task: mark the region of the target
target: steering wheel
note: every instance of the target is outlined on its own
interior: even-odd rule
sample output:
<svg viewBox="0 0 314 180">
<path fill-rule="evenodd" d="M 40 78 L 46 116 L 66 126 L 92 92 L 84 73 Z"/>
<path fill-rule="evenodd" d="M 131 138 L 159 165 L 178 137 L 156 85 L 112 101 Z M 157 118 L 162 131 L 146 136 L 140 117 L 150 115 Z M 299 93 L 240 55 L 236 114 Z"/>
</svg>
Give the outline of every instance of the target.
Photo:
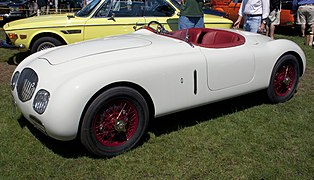
<svg viewBox="0 0 314 180">
<path fill-rule="evenodd" d="M 151 29 L 156 33 L 160 34 L 161 33 L 165 33 L 169 31 L 165 30 L 165 29 L 162 24 L 157 21 L 150 21 L 147 26 L 147 27 Z M 156 29 L 151 27 L 152 24 L 156 24 L 157 25 Z"/>
</svg>

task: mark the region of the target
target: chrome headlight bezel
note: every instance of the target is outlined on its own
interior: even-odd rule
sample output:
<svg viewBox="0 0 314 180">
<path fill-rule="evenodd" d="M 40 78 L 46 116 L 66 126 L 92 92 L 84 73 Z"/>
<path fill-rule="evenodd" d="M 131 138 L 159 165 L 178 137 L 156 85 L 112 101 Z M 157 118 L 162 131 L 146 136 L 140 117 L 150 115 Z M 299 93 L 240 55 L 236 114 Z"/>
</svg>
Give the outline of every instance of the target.
<svg viewBox="0 0 314 180">
<path fill-rule="evenodd" d="M 33 101 L 33 110 L 39 114 L 43 114 L 45 111 L 48 105 L 50 97 L 50 93 L 47 90 L 41 89 L 36 93 L 34 100 Z"/>
<path fill-rule="evenodd" d="M 10 85 L 11 87 L 11 91 L 14 91 L 15 88 L 20 74 L 18 71 L 16 71 L 13 76 L 12 76 Z"/>
<path fill-rule="evenodd" d="M 37 74 L 33 69 L 29 68 L 24 68 L 20 74 L 16 85 L 18 97 L 22 102 L 26 102 L 30 100 L 33 97 L 34 93 L 36 90 L 39 79 Z"/>
</svg>

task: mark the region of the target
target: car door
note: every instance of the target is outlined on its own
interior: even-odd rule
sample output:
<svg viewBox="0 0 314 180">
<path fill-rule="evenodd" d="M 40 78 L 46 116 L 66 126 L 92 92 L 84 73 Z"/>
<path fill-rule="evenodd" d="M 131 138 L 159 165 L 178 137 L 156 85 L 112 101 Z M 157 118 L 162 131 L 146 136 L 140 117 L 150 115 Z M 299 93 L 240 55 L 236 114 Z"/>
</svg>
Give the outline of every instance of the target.
<svg viewBox="0 0 314 180">
<path fill-rule="evenodd" d="M 207 82 L 210 90 L 215 91 L 236 86 L 243 84 L 249 83 L 253 79 L 255 70 L 255 61 L 253 53 L 248 48 L 241 46 L 236 47 L 224 48 L 201 48 L 201 52 L 205 55 L 207 63 L 207 68 L 208 82 Z"/>
<path fill-rule="evenodd" d="M 109 0 L 104 2 L 91 18 L 87 21 L 85 27 L 84 40 L 101 37 L 115 35 L 124 34 L 129 33 L 134 31 L 133 27 L 137 24 L 145 24 L 145 19 L 143 16 L 144 4 L 142 1 L 132 0 Z"/>
</svg>

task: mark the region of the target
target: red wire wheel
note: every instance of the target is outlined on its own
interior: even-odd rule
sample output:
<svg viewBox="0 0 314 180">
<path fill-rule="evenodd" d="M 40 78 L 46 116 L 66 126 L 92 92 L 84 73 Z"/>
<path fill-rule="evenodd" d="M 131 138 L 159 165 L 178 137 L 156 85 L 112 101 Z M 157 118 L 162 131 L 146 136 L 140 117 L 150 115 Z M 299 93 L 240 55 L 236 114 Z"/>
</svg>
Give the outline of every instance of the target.
<svg viewBox="0 0 314 180">
<path fill-rule="evenodd" d="M 269 86 L 267 90 L 268 97 L 271 102 L 274 103 L 281 103 L 286 101 L 293 97 L 294 94 L 297 88 L 298 83 L 300 74 L 300 69 L 299 64 L 296 57 L 292 55 L 284 55 L 279 59 L 274 68 L 272 74 Z"/>
<path fill-rule="evenodd" d="M 135 134 L 138 124 L 139 119 L 138 114 L 136 107 L 131 103 L 133 102 L 123 99 L 121 100 L 115 100 L 112 102 L 107 104 L 104 109 L 99 112 L 93 121 L 92 128 L 94 133 L 97 140 L 105 146 L 118 146 L 123 144 L 129 140 Z"/>
<path fill-rule="evenodd" d="M 139 142 L 147 128 L 149 117 L 149 112 L 147 104 L 144 97 L 137 91 L 128 87 L 116 87 L 108 90 L 99 95 L 89 106 L 82 121 L 80 138 L 82 143 L 88 151 L 95 155 L 103 157 L 108 156 L 115 156 L 131 149 Z"/>
<path fill-rule="evenodd" d="M 294 67 L 292 63 L 287 63 L 279 68 L 275 76 L 274 81 L 274 88 L 275 92 L 277 95 L 282 97 L 288 94 L 290 94 L 289 93 L 293 87 L 293 86 L 295 79 L 295 72 Z"/>
</svg>

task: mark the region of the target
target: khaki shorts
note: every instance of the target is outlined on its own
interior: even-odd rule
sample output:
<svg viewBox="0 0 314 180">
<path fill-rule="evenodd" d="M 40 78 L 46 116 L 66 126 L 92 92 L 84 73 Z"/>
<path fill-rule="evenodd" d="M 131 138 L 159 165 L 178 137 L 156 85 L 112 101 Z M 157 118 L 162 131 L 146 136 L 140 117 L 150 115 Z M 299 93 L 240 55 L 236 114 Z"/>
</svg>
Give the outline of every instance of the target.
<svg viewBox="0 0 314 180">
<path fill-rule="evenodd" d="M 314 24 L 314 5 L 302 5 L 298 7 L 297 16 L 297 24 L 307 24 L 311 25 Z"/>
<path fill-rule="evenodd" d="M 279 25 L 280 23 L 280 11 L 276 11 L 276 9 L 271 12 L 270 13 L 268 17 L 270 23 L 275 25 Z"/>
</svg>

